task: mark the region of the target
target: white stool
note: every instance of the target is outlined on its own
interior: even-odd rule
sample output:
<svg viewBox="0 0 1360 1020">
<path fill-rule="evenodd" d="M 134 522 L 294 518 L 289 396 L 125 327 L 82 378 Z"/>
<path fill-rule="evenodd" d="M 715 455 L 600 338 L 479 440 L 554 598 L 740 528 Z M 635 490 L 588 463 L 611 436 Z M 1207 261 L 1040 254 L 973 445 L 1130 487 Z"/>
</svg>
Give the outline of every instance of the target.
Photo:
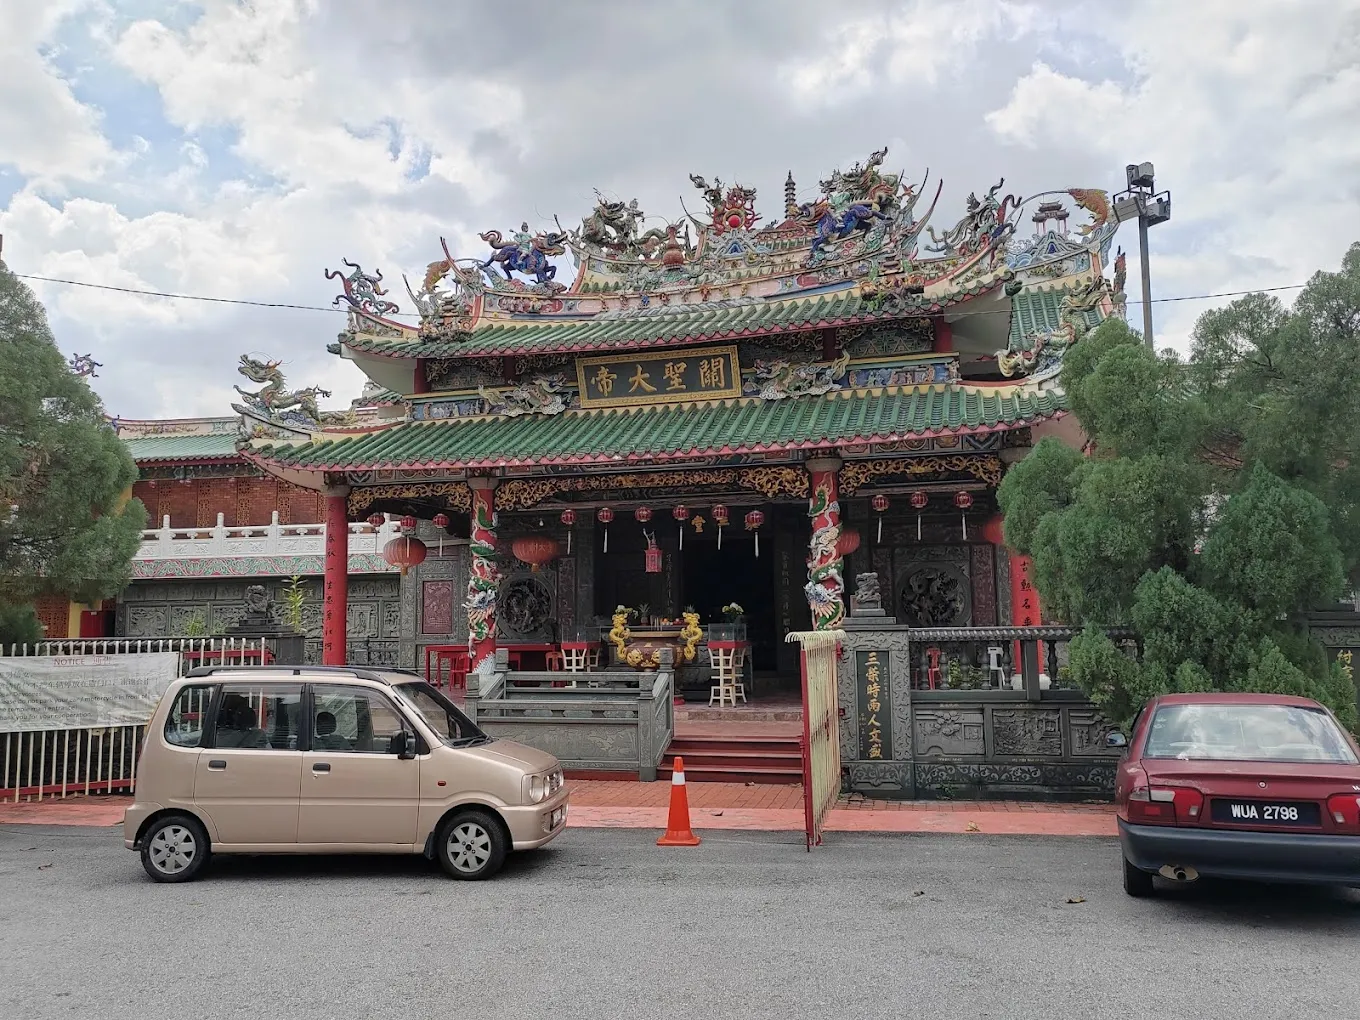
<svg viewBox="0 0 1360 1020">
<path fill-rule="evenodd" d="M 1002 664 L 1002 659 L 1004 652 L 1003 648 L 996 646 L 987 647 L 988 672 L 988 681 L 990 685 L 994 682 L 997 689 L 1004 689 L 1007 685 L 1007 677 Z"/>
</svg>

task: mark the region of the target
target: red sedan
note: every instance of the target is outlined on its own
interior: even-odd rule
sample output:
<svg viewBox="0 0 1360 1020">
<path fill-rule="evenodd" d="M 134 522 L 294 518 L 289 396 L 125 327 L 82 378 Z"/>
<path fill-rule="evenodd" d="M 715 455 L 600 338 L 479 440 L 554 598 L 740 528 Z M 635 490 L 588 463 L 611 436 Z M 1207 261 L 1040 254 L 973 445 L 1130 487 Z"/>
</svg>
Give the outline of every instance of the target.
<svg viewBox="0 0 1360 1020">
<path fill-rule="evenodd" d="M 1162 696 L 1151 700 L 1136 717 L 1129 740 L 1117 733 L 1110 736 L 1110 745 L 1128 747 L 1117 774 L 1116 793 L 1125 892 L 1136 897 L 1151 895 L 1154 874 L 1182 883 L 1205 877 L 1287 882 L 1360 885 L 1360 748 L 1326 708 L 1309 699 L 1276 695 L 1211 693 Z"/>
</svg>

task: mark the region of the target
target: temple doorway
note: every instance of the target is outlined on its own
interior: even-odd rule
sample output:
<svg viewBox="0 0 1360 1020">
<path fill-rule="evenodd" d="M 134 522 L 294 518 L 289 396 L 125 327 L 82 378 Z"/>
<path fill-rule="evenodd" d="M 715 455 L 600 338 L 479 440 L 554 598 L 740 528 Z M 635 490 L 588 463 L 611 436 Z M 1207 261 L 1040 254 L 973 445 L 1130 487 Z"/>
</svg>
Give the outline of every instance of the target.
<svg viewBox="0 0 1360 1020">
<path fill-rule="evenodd" d="M 703 621 L 722 622 L 723 607 L 734 602 L 744 609 L 753 667 L 756 672 L 771 672 L 777 669 L 778 640 L 773 544 L 768 534 L 757 558 L 754 534 L 735 527 L 724 528 L 722 548 L 714 541 L 688 543 L 681 554 L 681 600 L 683 605 L 694 607 Z"/>
</svg>

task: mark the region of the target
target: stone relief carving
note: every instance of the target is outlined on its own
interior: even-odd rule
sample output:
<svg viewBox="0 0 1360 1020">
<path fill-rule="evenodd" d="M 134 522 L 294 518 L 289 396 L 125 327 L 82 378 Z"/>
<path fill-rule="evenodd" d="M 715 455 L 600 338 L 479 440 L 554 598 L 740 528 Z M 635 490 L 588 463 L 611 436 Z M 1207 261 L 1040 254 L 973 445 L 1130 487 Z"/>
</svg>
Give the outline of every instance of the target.
<svg viewBox="0 0 1360 1020">
<path fill-rule="evenodd" d="M 994 754 L 1000 755 L 1030 755 L 1061 756 L 1063 751 L 1060 711 L 1023 708 L 994 708 L 991 717 Z"/>
<path fill-rule="evenodd" d="M 913 714 L 918 757 L 933 755 L 983 755 L 986 751 L 983 710 L 979 708 L 940 708 L 917 706 Z"/>
</svg>

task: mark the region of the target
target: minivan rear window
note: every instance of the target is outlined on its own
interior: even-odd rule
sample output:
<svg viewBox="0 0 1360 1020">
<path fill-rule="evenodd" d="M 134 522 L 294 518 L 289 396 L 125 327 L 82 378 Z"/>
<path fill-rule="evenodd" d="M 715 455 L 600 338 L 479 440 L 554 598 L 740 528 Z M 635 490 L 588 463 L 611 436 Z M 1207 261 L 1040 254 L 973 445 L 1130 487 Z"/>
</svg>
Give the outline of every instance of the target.
<svg viewBox="0 0 1360 1020">
<path fill-rule="evenodd" d="M 1151 722 L 1144 757 L 1195 760 L 1357 763 L 1357 757 L 1338 726 L 1325 711 L 1299 706 L 1263 704 L 1172 704 L 1159 707 Z"/>
</svg>

